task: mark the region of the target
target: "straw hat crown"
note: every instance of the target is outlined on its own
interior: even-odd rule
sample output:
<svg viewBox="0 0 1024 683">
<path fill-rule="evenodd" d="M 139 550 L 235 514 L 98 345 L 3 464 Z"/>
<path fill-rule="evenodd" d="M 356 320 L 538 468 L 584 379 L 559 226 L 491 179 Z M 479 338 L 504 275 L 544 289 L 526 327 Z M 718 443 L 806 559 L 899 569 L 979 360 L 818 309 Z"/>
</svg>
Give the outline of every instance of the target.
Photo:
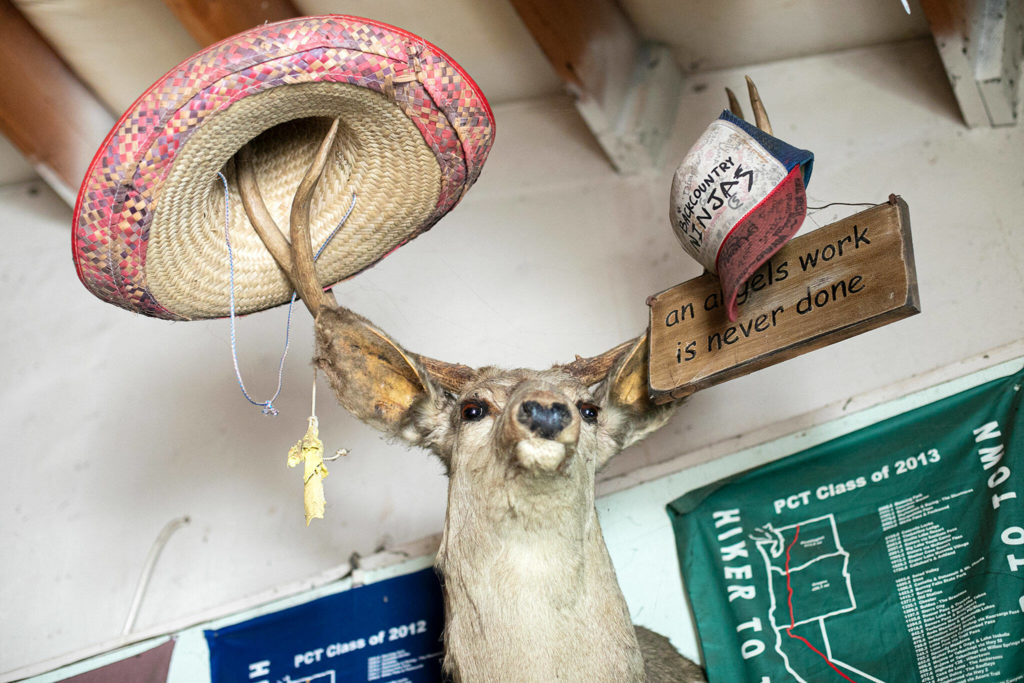
<svg viewBox="0 0 1024 683">
<path fill-rule="evenodd" d="M 317 262 L 318 276 L 325 287 L 357 273 L 432 226 L 457 203 L 479 175 L 494 136 L 493 114 L 476 84 L 448 55 L 419 37 L 385 24 L 347 16 L 308 17 L 260 26 L 201 51 L 165 75 L 134 103 L 104 140 L 82 184 L 74 216 L 73 254 L 80 279 L 99 298 L 137 313 L 178 321 L 228 315 L 231 266 L 239 314 L 285 303 L 292 288 L 252 228 L 242 207 L 232 158 L 249 143 L 253 166 L 266 205 L 278 224 L 287 226 L 291 198 L 331 119 L 340 119 L 340 129 L 312 203 L 311 233 L 316 249 L 351 208 L 350 215 Z M 225 237 L 225 223 L 232 249 L 230 258 Z"/>
</svg>

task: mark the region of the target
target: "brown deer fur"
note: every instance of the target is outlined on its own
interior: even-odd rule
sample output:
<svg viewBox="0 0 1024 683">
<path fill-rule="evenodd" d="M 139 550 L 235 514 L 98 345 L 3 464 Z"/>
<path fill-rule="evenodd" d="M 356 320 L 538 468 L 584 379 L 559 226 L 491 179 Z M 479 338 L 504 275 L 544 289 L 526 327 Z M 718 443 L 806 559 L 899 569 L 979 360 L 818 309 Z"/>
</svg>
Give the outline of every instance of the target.
<svg viewBox="0 0 1024 683">
<path fill-rule="evenodd" d="M 588 387 L 569 364 L 545 371 L 482 369 L 474 372 L 457 393 L 440 385 L 414 358 L 362 318 L 344 309 L 324 308 L 317 318 L 317 365 L 325 372 L 341 403 L 360 418 L 394 436 L 435 453 L 448 469 L 448 511 L 436 566 L 443 580 L 446 607 L 445 668 L 456 681 L 703 681 L 700 671 L 652 633 L 650 653 L 642 652 L 603 539 L 594 504 L 595 474 L 614 454 L 660 427 L 672 413 L 672 407 L 655 407 L 636 391 L 637 373 L 646 371 L 644 338 L 625 351 L 603 379 Z M 555 435 L 540 438 L 524 423 L 522 405 L 529 402 L 571 406 L 567 422 Z M 467 404 L 485 406 L 484 418 L 464 420 L 463 409 Z M 596 420 L 588 421 L 579 414 L 582 404 L 597 408 Z M 644 655 L 659 659 L 646 667 L 662 674 L 647 678 Z"/>
<path fill-rule="evenodd" d="M 703 681 L 703 674 L 661 636 L 633 626 L 604 542 L 594 504 L 596 472 L 615 454 L 664 425 L 674 406 L 653 406 L 647 392 L 647 344 L 644 336 L 599 355 L 542 371 L 478 369 L 446 363 L 407 352 L 367 320 L 342 307 L 317 283 L 308 230 L 310 200 L 339 126 L 335 120 L 292 202 L 289 254 L 273 246 L 285 240 L 264 240 L 316 320 L 316 364 L 327 376 L 340 403 L 358 418 L 394 437 L 434 452 L 445 465 L 449 477 L 447 518 L 435 565 L 443 581 L 446 609 L 444 670 L 457 682 L 576 681 L 583 683 L 619 683 L 633 681 Z M 280 230 L 264 210 L 255 182 L 239 185 L 248 216 L 261 235 Z M 236 156 L 241 178 L 250 172 L 248 154 Z"/>
</svg>

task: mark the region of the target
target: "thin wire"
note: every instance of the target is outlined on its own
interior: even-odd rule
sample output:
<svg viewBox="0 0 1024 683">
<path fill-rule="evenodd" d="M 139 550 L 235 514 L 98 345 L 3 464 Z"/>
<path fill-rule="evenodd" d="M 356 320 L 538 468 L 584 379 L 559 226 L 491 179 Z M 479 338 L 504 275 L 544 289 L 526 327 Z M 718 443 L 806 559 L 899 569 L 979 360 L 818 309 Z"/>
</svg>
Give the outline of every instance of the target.
<svg viewBox="0 0 1024 683">
<path fill-rule="evenodd" d="M 243 395 L 251 404 L 261 407 L 263 415 L 277 416 L 279 411 L 274 407 L 273 402 L 280 394 L 283 382 L 283 370 L 290 343 L 290 327 L 296 292 L 292 292 L 288 308 L 286 327 L 285 342 L 278 369 L 278 379 L 276 389 L 272 397 L 264 401 L 256 401 L 249 395 L 242 378 L 238 362 L 236 331 L 236 309 L 233 252 L 229 235 L 230 217 L 229 188 L 226 178 L 222 172 L 217 172 L 224 189 L 225 223 L 225 237 L 229 259 L 230 301 L 230 331 L 232 358 L 238 384 Z M 350 207 L 336 227 L 327 237 L 314 256 L 314 261 L 318 258 L 330 241 L 345 223 L 354 208 L 356 196 L 353 192 Z"/>
<path fill-rule="evenodd" d="M 311 416 L 316 416 L 316 401 L 317 379 L 317 369 L 314 364 L 313 373 L 312 389 L 311 408 Z"/>
<path fill-rule="evenodd" d="M 330 456 L 324 456 L 323 460 L 326 462 L 332 462 L 337 460 L 348 455 L 349 451 L 344 448 L 340 448 L 335 451 L 334 455 Z"/>
<path fill-rule="evenodd" d="M 184 516 L 169 521 L 159 533 L 148 554 L 139 578 L 126 621 L 122 630 L 122 636 L 128 636 L 134 629 L 139 611 L 160 555 L 173 533 L 179 528 L 190 523 L 190 516 Z"/>
<path fill-rule="evenodd" d="M 874 206 L 878 203 L 858 203 L 840 202 L 836 202 L 832 202 L 821 206 L 808 206 L 808 210 L 821 210 L 835 205 L 852 206 Z"/>
</svg>

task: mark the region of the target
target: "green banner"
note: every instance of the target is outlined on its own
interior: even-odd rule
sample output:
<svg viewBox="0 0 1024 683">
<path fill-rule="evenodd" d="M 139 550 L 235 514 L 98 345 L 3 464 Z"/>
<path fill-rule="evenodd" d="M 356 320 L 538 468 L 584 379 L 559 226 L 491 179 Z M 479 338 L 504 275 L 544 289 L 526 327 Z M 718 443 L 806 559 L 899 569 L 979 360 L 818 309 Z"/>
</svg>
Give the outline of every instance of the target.
<svg viewBox="0 0 1024 683">
<path fill-rule="evenodd" d="M 669 505 L 682 570 L 695 616 L 710 682 L 840 681 L 902 683 L 1003 682 L 1024 680 L 1024 417 L 1021 409 L 1023 371 L 923 407 L 735 477 L 688 493 Z"/>
</svg>

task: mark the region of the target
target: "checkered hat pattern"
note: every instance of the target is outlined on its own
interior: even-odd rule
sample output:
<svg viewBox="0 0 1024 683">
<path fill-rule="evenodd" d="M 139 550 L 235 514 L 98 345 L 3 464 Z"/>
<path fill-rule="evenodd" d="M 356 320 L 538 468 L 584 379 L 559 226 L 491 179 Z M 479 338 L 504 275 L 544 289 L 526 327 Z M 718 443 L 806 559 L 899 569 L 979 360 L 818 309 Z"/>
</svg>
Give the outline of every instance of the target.
<svg viewBox="0 0 1024 683">
<path fill-rule="evenodd" d="M 410 227 L 408 240 L 428 229 L 459 201 L 478 176 L 490 150 L 494 133 L 493 113 L 477 85 L 448 55 L 424 40 L 399 29 L 373 21 L 345 16 L 308 17 L 260 26 L 209 47 L 175 68 L 144 93 L 117 123 L 97 152 L 80 190 L 74 216 L 73 253 L 80 280 L 99 298 L 127 309 L 159 318 L 184 319 L 155 300 L 148 286 L 145 268 L 150 226 L 161 195 L 161 186 L 184 143 L 207 119 L 243 99 L 271 89 L 306 83 L 346 83 L 385 94 L 415 125 L 436 158 L 442 181 L 435 208 L 423 224 Z"/>
</svg>

